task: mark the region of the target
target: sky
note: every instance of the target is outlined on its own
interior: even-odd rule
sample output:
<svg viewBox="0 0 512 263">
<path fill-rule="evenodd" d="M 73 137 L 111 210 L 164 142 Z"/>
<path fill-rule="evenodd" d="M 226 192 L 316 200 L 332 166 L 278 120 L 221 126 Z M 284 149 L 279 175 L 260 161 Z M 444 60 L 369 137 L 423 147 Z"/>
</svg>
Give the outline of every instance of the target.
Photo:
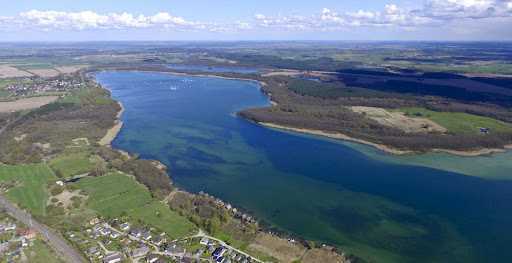
<svg viewBox="0 0 512 263">
<path fill-rule="evenodd" d="M 512 0 L 343 0 L 207 0 L 24 0 L 0 0 L 0 25 L 1 41 L 58 41 L 147 40 L 347 40 L 415 40 L 500 41 L 512 41 Z"/>
</svg>

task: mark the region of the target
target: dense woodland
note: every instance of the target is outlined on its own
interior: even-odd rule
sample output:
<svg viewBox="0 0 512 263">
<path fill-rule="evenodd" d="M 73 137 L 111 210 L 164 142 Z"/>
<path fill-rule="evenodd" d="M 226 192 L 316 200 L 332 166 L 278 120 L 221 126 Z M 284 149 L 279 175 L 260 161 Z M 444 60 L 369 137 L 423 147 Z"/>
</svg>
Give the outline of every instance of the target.
<svg viewBox="0 0 512 263">
<path fill-rule="evenodd" d="M 96 141 L 104 135 L 104 131 L 112 126 L 116 114 L 119 109 L 119 105 L 113 101 L 109 102 L 105 97 L 100 101 L 94 101 L 100 96 L 108 96 L 107 92 L 98 88 L 92 88 L 76 101 L 69 101 L 65 98 L 53 103 L 44 106 L 20 117 L 14 123 L 10 123 L 4 132 L 0 136 L 0 162 L 15 164 L 13 163 L 36 162 L 41 161 L 42 157 L 61 152 L 72 139 L 79 138 L 87 138 L 91 141 Z M 23 140 L 17 140 L 14 138 L 23 136 Z"/>
</svg>

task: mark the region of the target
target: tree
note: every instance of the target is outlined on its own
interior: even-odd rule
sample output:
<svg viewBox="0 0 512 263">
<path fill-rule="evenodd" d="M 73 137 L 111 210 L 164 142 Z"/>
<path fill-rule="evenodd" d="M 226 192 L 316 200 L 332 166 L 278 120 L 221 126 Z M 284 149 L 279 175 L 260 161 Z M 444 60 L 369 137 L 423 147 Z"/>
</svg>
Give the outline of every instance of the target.
<svg viewBox="0 0 512 263">
<path fill-rule="evenodd" d="M 107 166 L 106 162 L 102 159 L 98 159 L 96 162 L 94 171 L 96 176 L 100 176 L 104 175 L 107 171 Z"/>
</svg>

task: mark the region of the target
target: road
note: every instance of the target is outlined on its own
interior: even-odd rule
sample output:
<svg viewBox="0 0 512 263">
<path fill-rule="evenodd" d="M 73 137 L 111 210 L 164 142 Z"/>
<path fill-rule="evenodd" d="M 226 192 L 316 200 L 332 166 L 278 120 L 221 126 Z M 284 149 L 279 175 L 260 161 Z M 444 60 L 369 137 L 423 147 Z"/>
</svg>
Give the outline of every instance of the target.
<svg viewBox="0 0 512 263">
<path fill-rule="evenodd" d="M 7 200 L 4 196 L 0 195 L 0 208 L 5 209 L 7 213 L 18 220 L 37 231 L 47 242 L 53 249 L 59 253 L 66 262 L 77 263 L 88 262 L 72 247 L 60 236 L 50 229 L 49 227 L 34 220 L 30 214 L 20 209 Z"/>
</svg>

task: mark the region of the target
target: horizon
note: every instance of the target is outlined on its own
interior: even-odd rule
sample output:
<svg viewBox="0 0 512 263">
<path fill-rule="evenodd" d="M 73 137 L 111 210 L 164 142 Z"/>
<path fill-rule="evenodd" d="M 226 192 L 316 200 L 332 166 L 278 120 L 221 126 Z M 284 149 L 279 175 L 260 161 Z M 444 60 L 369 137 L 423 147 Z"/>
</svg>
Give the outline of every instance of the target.
<svg viewBox="0 0 512 263">
<path fill-rule="evenodd" d="M 86 40 L 57 40 L 0 40 L 0 44 L 19 43 L 99 43 L 103 42 L 108 43 L 184 43 L 188 42 L 209 43 L 231 43 L 238 42 L 259 43 L 257 42 L 266 43 L 274 42 L 277 43 L 306 43 L 310 42 L 329 43 L 512 43 L 512 39 L 508 40 L 438 40 L 433 39 L 417 40 L 398 40 L 394 39 L 386 40 L 364 40 L 352 39 L 332 40 L 310 39 L 288 39 L 284 40 L 272 39 L 251 39 L 229 40 L 191 39 L 167 40 L 143 40 L 139 39 L 127 40 L 104 40 L 100 39 Z"/>
</svg>

